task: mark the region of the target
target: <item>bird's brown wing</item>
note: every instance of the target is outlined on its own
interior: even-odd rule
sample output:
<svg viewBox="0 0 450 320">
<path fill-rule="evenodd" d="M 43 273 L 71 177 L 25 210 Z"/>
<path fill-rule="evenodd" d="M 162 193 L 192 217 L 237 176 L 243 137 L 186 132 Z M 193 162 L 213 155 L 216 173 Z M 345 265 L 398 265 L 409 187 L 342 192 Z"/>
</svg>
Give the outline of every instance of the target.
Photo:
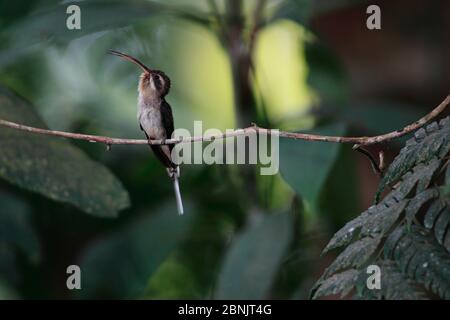
<svg viewBox="0 0 450 320">
<path fill-rule="evenodd" d="M 171 138 L 174 131 L 174 121 L 171 107 L 170 106 L 166 101 L 167 100 L 163 99 L 160 109 L 161 111 L 162 121 L 166 134 L 167 139 Z M 170 151 L 172 151 L 174 144 L 170 144 L 169 147 Z"/>
<path fill-rule="evenodd" d="M 176 166 L 167 155 L 164 151 L 163 148 L 168 146 L 153 145 L 149 145 L 152 150 L 159 161 L 167 168 L 176 168 Z M 148 141 L 149 140 L 151 139 L 149 137 L 143 128 L 141 124 L 140 126 L 141 130 L 143 131 Z"/>
</svg>

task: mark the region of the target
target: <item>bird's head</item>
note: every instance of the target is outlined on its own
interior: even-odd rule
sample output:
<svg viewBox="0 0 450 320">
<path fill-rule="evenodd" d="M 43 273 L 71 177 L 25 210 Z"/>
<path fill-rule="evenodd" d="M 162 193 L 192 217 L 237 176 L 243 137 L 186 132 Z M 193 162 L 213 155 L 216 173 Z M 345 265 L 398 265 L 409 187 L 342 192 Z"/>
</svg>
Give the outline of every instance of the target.
<svg viewBox="0 0 450 320">
<path fill-rule="evenodd" d="M 163 72 L 159 70 L 153 70 L 149 68 L 142 63 L 137 59 L 129 55 L 121 53 L 117 51 L 110 50 L 109 53 L 120 57 L 124 59 L 132 62 L 137 65 L 142 69 L 143 73 L 141 74 L 138 89 L 140 93 L 146 96 L 163 98 L 165 96 L 169 93 L 171 83 L 169 77 Z"/>
</svg>

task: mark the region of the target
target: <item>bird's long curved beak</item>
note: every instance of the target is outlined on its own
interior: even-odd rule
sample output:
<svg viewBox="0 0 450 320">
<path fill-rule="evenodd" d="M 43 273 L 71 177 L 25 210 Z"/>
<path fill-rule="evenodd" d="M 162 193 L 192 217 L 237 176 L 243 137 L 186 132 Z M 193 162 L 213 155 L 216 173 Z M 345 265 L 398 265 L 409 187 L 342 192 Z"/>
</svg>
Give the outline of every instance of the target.
<svg viewBox="0 0 450 320">
<path fill-rule="evenodd" d="M 150 73 L 153 71 L 150 69 L 137 59 L 131 56 L 117 51 L 111 50 L 108 51 L 108 52 L 113 55 L 115 55 L 124 59 L 132 62 L 140 66 L 145 73 Z"/>
</svg>

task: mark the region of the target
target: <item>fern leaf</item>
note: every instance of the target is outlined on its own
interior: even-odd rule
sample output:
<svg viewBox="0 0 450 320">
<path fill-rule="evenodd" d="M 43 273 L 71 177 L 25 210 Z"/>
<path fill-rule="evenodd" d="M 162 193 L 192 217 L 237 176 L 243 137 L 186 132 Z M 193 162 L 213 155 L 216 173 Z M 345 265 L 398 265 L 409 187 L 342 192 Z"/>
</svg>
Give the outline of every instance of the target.
<svg viewBox="0 0 450 320">
<path fill-rule="evenodd" d="M 447 155 L 450 149 L 450 118 L 448 117 L 438 122 L 433 122 L 424 129 L 424 128 L 418 130 L 413 138 L 407 141 L 406 146 L 402 149 L 400 153 L 389 167 L 379 186 L 376 197 L 377 200 L 387 185 L 389 185 L 396 181 L 413 168 L 416 164 L 427 162 L 436 156 L 441 158 L 446 155 Z"/>
<path fill-rule="evenodd" d="M 404 200 L 398 202 L 383 202 L 380 209 L 365 220 L 365 223 L 361 231 L 361 235 L 365 236 L 377 234 L 381 234 L 382 235 L 388 231 L 398 219 L 398 218 L 403 211 L 408 201 Z"/>
<path fill-rule="evenodd" d="M 439 193 L 437 189 L 433 188 L 434 189 L 428 189 L 420 193 L 416 194 L 416 196 L 412 199 L 410 201 L 408 205 L 405 210 L 405 214 L 408 225 L 410 225 L 416 215 L 425 204 L 439 196 Z"/>
<path fill-rule="evenodd" d="M 438 170 L 442 161 L 434 157 L 433 159 L 426 163 L 422 163 L 417 165 L 412 170 L 408 172 L 402 177 L 400 182 L 395 186 L 394 191 L 385 198 L 394 197 L 398 200 L 408 197 L 413 189 L 417 185 L 416 189 L 416 193 L 422 192 L 429 186 L 432 179 L 434 175 Z"/>
<path fill-rule="evenodd" d="M 399 226 L 391 235 L 386 242 L 385 258 L 394 260 L 401 271 L 410 278 L 424 285 L 426 289 L 430 290 L 435 294 L 444 299 L 450 299 L 450 255 L 443 247 L 438 244 L 428 229 L 417 226 L 412 226 L 409 232 L 404 226 Z"/>
<path fill-rule="evenodd" d="M 427 190 L 429 194 L 438 195 L 433 200 L 426 212 L 423 221 L 423 225 L 428 229 L 434 229 L 434 233 L 437 241 L 446 248 L 449 253 L 450 251 L 450 232 L 448 232 L 450 225 L 450 208 L 448 196 L 447 196 L 442 192 L 442 188 L 436 188 Z M 411 220 L 413 216 L 417 214 L 417 210 L 421 208 L 416 208 L 416 211 L 407 212 L 406 215 Z M 426 194 L 421 197 L 422 201 L 426 199 Z"/>
<path fill-rule="evenodd" d="M 346 245 L 351 242 L 353 238 L 356 233 L 363 225 L 365 220 L 370 213 L 368 212 L 373 209 L 375 206 L 370 208 L 359 216 L 349 222 L 342 228 L 337 232 L 334 235 L 325 248 L 322 253 L 323 254 L 333 249 Z"/>
<path fill-rule="evenodd" d="M 439 200 L 433 202 L 429 207 L 425 215 L 424 222 L 424 226 L 429 229 L 433 228 L 437 219 L 441 213 L 446 207 L 446 205 L 445 201 L 441 201 L 441 199 L 437 199 Z"/>
<path fill-rule="evenodd" d="M 324 278 L 327 278 L 331 275 L 337 272 L 351 267 L 358 268 L 362 266 L 373 254 L 377 248 L 381 240 L 381 236 L 374 238 L 370 237 L 366 237 L 354 242 L 345 249 L 334 261 L 327 269 L 324 273 Z"/>
<path fill-rule="evenodd" d="M 414 281 L 405 276 L 398 268 L 395 262 L 389 260 L 385 260 L 380 264 L 381 274 L 381 284 L 382 298 L 390 300 L 423 300 L 427 299 L 427 295 L 423 288 Z"/>
<path fill-rule="evenodd" d="M 446 251 L 450 253 L 450 230 L 446 235 L 444 240 L 443 245 L 443 246 L 448 250 Z"/>
<path fill-rule="evenodd" d="M 446 166 L 447 165 L 445 180 L 447 184 L 447 186 L 450 185 L 450 166 L 448 162 L 447 162 Z"/>
<path fill-rule="evenodd" d="M 389 300 L 428 300 L 427 293 L 423 287 L 413 280 L 408 278 L 406 275 L 401 272 L 395 262 L 391 260 L 380 260 L 375 262 L 375 265 L 379 266 L 380 268 L 381 281 L 379 289 L 368 289 L 367 282 L 369 275 L 363 272 L 362 271 L 356 285 L 358 291 L 355 298 L 359 299 L 374 300 L 380 300 L 384 299 Z"/>
<path fill-rule="evenodd" d="M 449 228 L 450 224 L 450 210 L 448 206 L 446 206 L 446 208 L 442 211 L 437 220 L 435 226 L 435 235 L 438 242 L 442 245 L 450 252 L 450 248 L 448 242 L 444 243 L 445 234 L 447 230 L 450 230 Z M 450 231 L 447 232 L 450 233 Z"/>
<path fill-rule="evenodd" d="M 379 187 L 376 200 L 386 186 L 395 183 L 392 191 L 386 195 L 384 199 L 348 223 L 334 235 L 323 252 L 342 246 L 348 246 L 326 270 L 315 286 L 315 297 L 339 293 L 345 295 L 356 286 L 358 292 L 364 299 L 422 299 L 429 298 L 431 294 L 450 300 L 450 173 L 448 156 L 450 150 L 450 117 L 416 132 L 415 137 L 409 140 L 389 168 Z M 373 264 L 381 248 L 384 258 L 374 263 L 381 267 L 381 290 L 368 290 L 367 277 L 364 266 Z M 447 185 L 442 186 L 444 170 Z"/>
<path fill-rule="evenodd" d="M 360 271 L 354 269 L 350 269 L 340 273 L 336 274 L 329 278 L 320 282 L 317 289 L 313 295 L 313 299 L 316 299 L 320 297 L 338 294 L 342 297 L 346 296 L 354 287 L 359 275 Z"/>
<path fill-rule="evenodd" d="M 394 196 L 373 207 L 371 207 L 356 218 L 348 223 L 333 236 L 323 251 L 323 254 L 333 249 L 346 245 L 351 242 L 357 232 L 362 228 L 361 233 L 362 236 L 381 234 L 385 233 L 395 222 L 408 202 L 404 201 L 397 202 Z"/>
<path fill-rule="evenodd" d="M 420 164 L 413 171 L 406 175 L 399 187 L 389 194 L 383 201 L 376 205 L 371 207 L 356 218 L 349 222 L 333 236 L 323 251 L 323 254 L 333 249 L 349 244 L 352 240 L 357 231 L 359 231 L 363 225 L 362 236 L 371 235 L 377 233 L 386 233 L 398 218 L 406 204 L 406 201 L 402 201 L 411 191 L 417 185 L 417 189 L 423 189 L 428 186 L 433 175 L 439 167 L 440 160 L 434 159 L 427 164 Z"/>
</svg>

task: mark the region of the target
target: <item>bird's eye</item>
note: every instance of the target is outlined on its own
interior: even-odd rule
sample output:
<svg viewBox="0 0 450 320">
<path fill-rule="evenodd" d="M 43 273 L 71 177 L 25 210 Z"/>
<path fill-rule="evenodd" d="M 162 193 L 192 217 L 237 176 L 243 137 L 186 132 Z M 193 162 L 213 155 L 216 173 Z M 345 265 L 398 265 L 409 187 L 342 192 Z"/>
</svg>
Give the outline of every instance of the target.
<svg viewBox="0 0 450 320">
<path fill-rule="evenodd" d="M 161 88 L 161 81 L 159 75 L 155 75 L 153 78 L 153 81 L 156 88 L 159 89 Z"/>
</svg>

